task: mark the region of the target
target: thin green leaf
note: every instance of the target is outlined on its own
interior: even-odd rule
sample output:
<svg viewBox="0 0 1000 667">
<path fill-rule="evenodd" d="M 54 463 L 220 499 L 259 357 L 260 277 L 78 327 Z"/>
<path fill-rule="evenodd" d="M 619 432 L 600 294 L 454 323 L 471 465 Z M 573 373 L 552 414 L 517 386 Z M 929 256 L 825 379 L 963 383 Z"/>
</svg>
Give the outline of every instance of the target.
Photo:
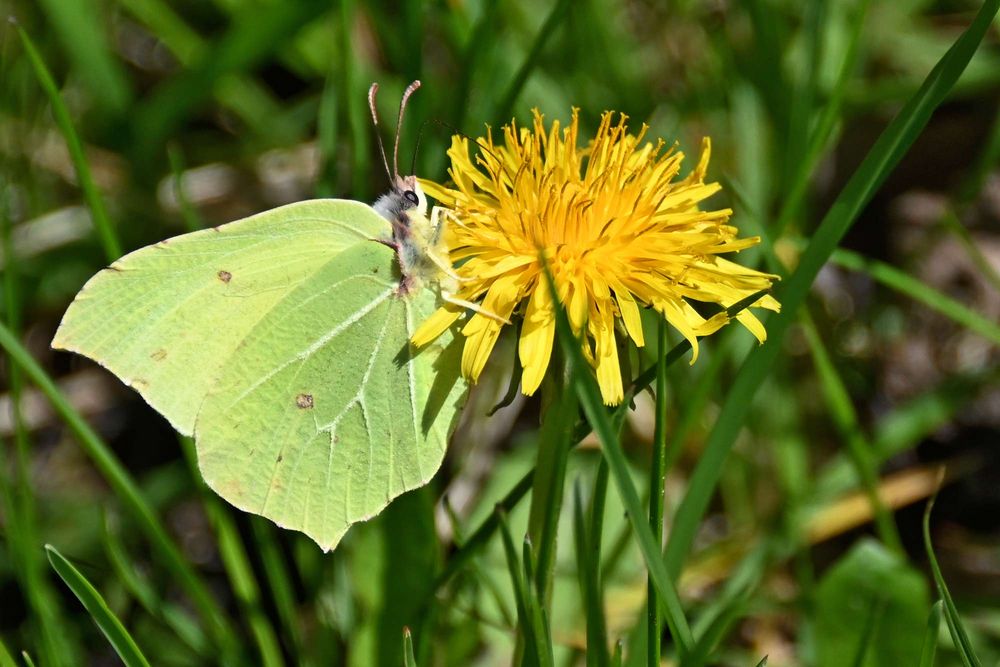
<svg viewBox="0 0 1000 667">
<path fill-rule="evenodd" d="M 526 536 L 522 544 L 522 559 L 526 588 L 529 620 L 540 651 L 539 660 L 539 667 L 551 667 L 554 663 L 552 642 L 545 609 L 542 603 L 541 595 L 530 583 L 536 580 L 538 567 L 534 557 L 535 551 L 529 536 Z"/>
<path fill-rule="evenodd" d="M 216 641 L 222 646 L 226 655 L 238 654 L 237 638 L 221 608 L 169 536 L 136 484 L 114 454 L 66 399 L 55 384 L 6 326 L 0 323 L 0 347 L 4 348 L 11 359 L 42 392 L 60 417 L 75 435 L 80 445 L 151 542 L 155 552 L 190 596 L 204 619 L 210 624 Z"/>
<path fill-rule="evenodd" d="M 201 229 L 205 226 L 197 212 L 191 204 L 184 186 L 184 172 L 185 168 L 182 150 L 177 144 L 171 143 L 167 149 L 172 176 L 173 190 L 187 231 L 192 232 Z"/>
<path fill-rule="evenodd" d="M 943 602 L 939 600 L 932 605 L 927 624 L 927 630 L 925 636 L 919 667 L 933 667 L 935 659 L 940 631 L 940 623 L 942 615 Z"/>
<path fill-rule="evenodd" d="M 832 261 L 846 268 L 865 272 L 877 281 L 916 300 L 986 338 L 995 344 L 1000 346 L 1000 326 L 965 306 L 898 269 L 886 263 L 866 258 L 852 251 L 838 248 L 831 256 Z"/>
<path fill-rule="evenodd" d="M 104 599 L 83 575 L 51 545 L 45 545 L 49 560 L 53 568 L 84 606 L 96 624 L 109 641 L 127 667 L 149 667 L 149 663 L 122 624 L 107 605 Z"/>
<path fill-rule="evenodd" d="M 21 654 L 24 661 L 27 667 L 35 667 L 35 664 L 29 653 L 25 649 Z"/>
<path fill-rule="evenodd" d="M 403 633 L 403 643 L 404 667 L 416 667 L 417 665 L 414 653 L 413 643 L 410 629 L 404 626 Z"/>
<path fill-rule="evenodd" d="M 573 491 L 573 507 L 574 529 L 578 581 L 584 606 L 587 639 L 586 650 L 586 663 L 588 667 L 607 667 L 610 660 L 607 643 L 606 623 L 600 589 L 599 549 L 595 551 L 591 543 L 593 535 L 588 533 L 582 495 L 580 479 L 576 481 Z"/>
<path fill-rule="evenodd" d="M 859 479 L 867 495 L 874 514 L 878 535 L 885 545 L 900 555 L 905 553 L 892 515 L 888 510 L 880 495 L 878 471 L 871 444 L 863 432 L 848 392 L 807 310 L 803 310 L 800 321 L 808 343 L 830 415 L 849 453 Z"/>
<path fill-rule="evenodd" d="M 564 19 L 564 15 L 573 4 L 571 0 L 557 0 L 538 32 L 523 62 L 503 95 L 494 115 L 499 124 L 507 123 L 515 103 L 531 73 L 540 61 L 541 53 L 555 29 L 561 25 Z"/>
<path fill-rule="evenodd" d="M 94 224 L 109 262 L 118 259 L 122 253 L 120 243 L 107 215 L 102 198 L 95 184 L 80 140 L 75 130 L 70 114 L 64 103 L 53 78 L 32 40 L 21 27 L 17 26 L 17 31 L 28 58 L 31 63 L 39 83 L 47 96 L 57 125 L 66 143 L 77 177 Z"/>
<path fill-rule="evenodd" d="M 556 557 L 558 526 L 564 492 L 567 461 L 570 448 L 575 443 L 571 440 L 578 413 L 577 401 L 574 392 L 562 390 L 543 418 L 538 440 L 538 450 L 529 516 L 528 534 L 536 549 L 535 556 L 538 566 L 534 584 L 539 598 L 544 608 L 548 608 L 551 597 L 551 589 Z"/>
<path fill-rule="evenodd" d="M 947 210 L 941 218 L 941 223 L 947 231 L 956 237 L 981 274 L 991 285 L 995 291 L 1000 292 L 1000 275 L 987 258 L 972 237 L 969 231 L 959 219 L 953 210 Z M 1000 115 L 998 115 L 998 127 L 1000 127 Z"/>
<path fill-rule="evenodd" d="M 688 490 L 677 512 L 665 554 L 668 572 L 674 577 L 678 574 L 693 542 L 699 524 L 712 496 L 725 460 L 749 412 L 754 395 L 777 360 L 784 339 L 817 274 L 864 207 L 918 136 L 935 108 L 943 101 L 974 54 L 1000 5 L 1000 0 L 987 0 L 970 26 L 935 66 L 920 88 L 883 133 L 835 201 L 803 254 L 795 271 L 783 285 L 779 297 L 783 312 L 767 320 L 768 342 L 751 353 L 736 376 L 690 481 Z"/>
<path fill-rule="evenodd" d="M 756 667 L 766 667 L 768 663 L 768 656 L 766 655 L 757 663 Z"/>
<path fill-rule="evenodd" d="M 0 637 L 0 667 L 17 667 L 12 655 L 3 641 L 2 637 Z"/>
<path fill-rule="evenodd" d="M 500 515 L 494 512 L 465 540 L 458 550 L 453 553 L 436 579 L 433 589 L 437 591 L 441 588 L 477 554 L 488 542 L 494 533 L 500 526 Z M 497 505 L 498 511 L 510 512 L 528 492 L 532 487 L 534 475 L 534 469 L 527 472 L 504 497 Z"/>
<path fill-rule="evenodd" d="M 603 404 L 599 389 L 580 348 L 580 343 L 573 333 L 564 310 L 560 307 L 556 312 L 556 334 L 571 371 L 571 380 L 587 419 L 601 443 L 603 451 L 644 558 L 673 638 L 683 659 L 693 646 L 693 639 L 678 594 L 661 558 L 661 548 L 654 538 L 630 475 L 627 462 L 615 429 Z M 546 274 L 554 303 L 560 303 L 546 265 Z"/>
<path fill-rule="evenodd" d="M 834 86 L 824 103 L 819 117 L 811 134 L 805 154 L 782 201 L 782 206 L 771 234 L 773 238 L 779 238 L 792 220 L 798 214 L 805 196 L 815 168 L 830 139 L 841 112 L 848 84 L 855 68 L 870 0 L 862 0 L 856 11 L 849 43 Z"/>
<path fill-rule="evenodd" d="M 161 599 L 159 591 L 145 579 L 127 553 L 121 539 L 119 521 L 117 515 L 106 510 L 103 515 L 102 528 L 102 542 L 115 575 L 129 593 L 152 617 L 160 620 L 166 625 L 195 653 L 208 659 L 211 649 L 203 632 L 191 615 L 179 606 Z"/>
<path fill-rule="evenodd" d="M 278 537 L 275 533 L 275 526 L 271 523 L 253 516 L 250 521 L 251 525 L 254 549 L 260 558 L 263 571 L 274 602 L 280 624 L 280 634 L 286 638 L 286 642 L 293 650 L 293 656 L 302 654 L 303 650 L 300 623 L 297 615 L 294 588 L 285 560 L 280 552 Z"/>
<path fill-rule="evenodd" d="M 356 0 L 344 0 L 340 5 L 335 22 L 335 37 L 338 57 L 341 67 L 337 74 L 341 79 L 339 93 L 347 118 L 351 152 L 351 193 L 361 201 L 369 198 L 368 176 L 371 164 L 371 144 L 369 137 L 368 118 L 358 106 L 347 101 L 360 99 L 364 92 L 366 83 L 360 80 L 359 62 L 352 47 L 352 29 L 355 24 L 356 10 Z"/>
<path fill-rule="evenodd" d="M 469 105 L 470 91 L 472 82 L 480 59 L 483 54 L 488 53 L 492 42 L 497 34 L 497 10 L 500 5 L 499 0 L 485 0 L 480 15 L 472 29 L 464 49 L 462 60 L 464 64 L 456 88 L 451 116 L 452 122 L 457 129 L 462 130 Z"/>
<path fill-rule="evenodd" d="M 536 636 L 534 624 L 532 620 L 529 585 L 525 579 L 523 569 L 518 557 L 505 513 L 499 508 L 496 513 L 510 577 L 515 598 L 519 623 L 518 626 L 524 641 L 525 651 L 525 664 L 541 667 L 545 662 L 544 652 L 540 644 L 540 638 Z"/>
<path fill-rule="evenodd" d="M 667 443 L 666 430 L 667 408 L 667 366 L 664 362 L 667 349 L 666 320 L 660 317 L 657 326 L 657 348 L 659 361 L 656 365 L 657 371 L 656 379 L 654 432 L 651 453 L 649 492 L 649 520 L 651 532 L 660 550 L 663 546 L 663 523 L 664 489 L 666 474 L 666 451 Z M 655 666 L 660 664 L 661 652 L 661 622 L 656 590 L 651 580 L 647 584 L 647 664 Z"/>
<path fill-rule="evenodd" d="M 119 114 L 125 111 L 132 97 L 125 71 L 114 55 L 110 44 L 101 24 L 101 14 L 93 0 L 39 0 L 39 4 L 46 14 L 76 70 L 87 85 L 91 97 L 106 111 Z"/>
<path fill-rule="evenodd" d="M 336 161 L 338 125 L 338 84 L 334 76 L 334 71 L 331 67 L 327 75 L 320 101 L 317 119 L 317 146 L 320 166 L 316 186 L 316 197 L 331 197 L 336 191 Z"/>
<path fill-rule="evenodd" d="M 694 633 L 698 639 L 690 660 L 693 666 L 704 664 L 715 648 L 728 631 L 747 610 L 747 602 L 760 585 L 772 560 L 775 547 L 771 541 L 765 541 L 750 551 L 730 573 L 721 591 L 708 602 L 704 611 L 694 624 Z"/>
<path fill-rule="evenodd" d="M 622 667 L 623 661 L 624 641 L 620 639 L 615 644 L 614 651 L 611 660 L 611 667 Z"/>
<path fill-rule="evenodd" d="M 981 663 L 974 650 L 966 630 L 962 622 L 941 571 L 933 549 L 930 530 L 930 517 L 936 497 L 936 493 L 927 503 L 923 518 L 923 536 L 925 549 L 937 589 L 944 606 L 944 616 L 954 644 L 963 662 L 966 667 L 981 667 Z"/>
<path fill-rule="evenodd" d="M 11 419 L 14 429 L 14 465 L 0 469 L 0 494 L 6 519 L 6 535 L 14 571 L 33 616 L 34 630 L 38 639 L 41 659 L 46 665 L 71 665 L 76 652 L 67 633 L 57 631 L 63 624 L 62 614 L 43 559 L 35 495 L 31 480 L 31 444 L 22 406 L 24 381 L 21 369 L 12 364 L 7 367 Z M 0 245 L 3 255 L 3 318 L 12 331 L 17 332 L 21 326 L 21 296 L 17 258 L 12 240 L 12 221 L 10 217 L 8 187 L 0 195 Z M 7 61 L 6 47 L 0 65 L 0 71 L 4 71 Z M 0 181 L 5 180 L 5 174 L 0 174 Z"/>
</svg>

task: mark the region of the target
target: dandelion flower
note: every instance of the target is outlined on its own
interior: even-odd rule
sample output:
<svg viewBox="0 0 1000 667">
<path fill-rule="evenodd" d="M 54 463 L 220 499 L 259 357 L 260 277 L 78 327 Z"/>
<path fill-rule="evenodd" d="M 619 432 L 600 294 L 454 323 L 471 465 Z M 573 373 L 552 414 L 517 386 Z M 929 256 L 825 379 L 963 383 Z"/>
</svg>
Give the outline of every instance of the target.
<svg viewBox="0 0 1000 667">
<path fill-rule="evenodd" d="M 578 148 L 578 119 L 576 109 L 567 128 L 555 121 L 547 131 L 541 114 L 535 110 L 532 129 L 505 126 L 502 144 L 495 144 L 491 133 L 477 141 L 478 154 L 470 160 L 468 139 L 456 135 L 448 152 L 453 188 L 422 180 L 423 189 L 445 209 L 447 247 L 460 279 L 456 299 L 479 304 L 482 311 L 472 315 L 461 329 L 465 339 L 462 364 L 464 376 L 477 381 L 506 320 L 523 315 L 518 349 L 522 372 L 522 391 L 529 395 L 538 389 L 550 361 L 555 333 L 555 310 L 539 253 L 550 267 L 557 294 L 595 372 L 605 404 L 620 404 L 624 396 L 618 341 L 630 338 L 637 347 L 645 344 L 639 309 L 646 306 L 658 312 L 692 344 L 692 364 L 698 356 L 698 338 L 714 333 L 729 321 L 724 311 L 705 319 L 690 302 L 708 302 L 725 308 L 769 286 L 777 277 L 741 266 L 723 257 L 759 243 L 758 237 L 742 238 L 729 222 L 731 209 L 702 210 L 698 204 L 720 190 L 718 183 L 704 183 L 711 147 L 706 138 L 698 164 L 686 177 L 679 177 L 684 154 L 662 141 L 643 143 L 646 126 L 636 135 L 627 133 L 626 116 L 605 112 L 596 135 L 586 148 Z M 429 343 L 464 315 L 465 309 L 450 302 L 431 315 L 411 337 L 415 346 Z M 763 343 L 766 333 L 760 321 L 747 309 L 735 317 Z M 754 306 L 778 311 L 778 301 L 765 295 Z"/>
</svg>

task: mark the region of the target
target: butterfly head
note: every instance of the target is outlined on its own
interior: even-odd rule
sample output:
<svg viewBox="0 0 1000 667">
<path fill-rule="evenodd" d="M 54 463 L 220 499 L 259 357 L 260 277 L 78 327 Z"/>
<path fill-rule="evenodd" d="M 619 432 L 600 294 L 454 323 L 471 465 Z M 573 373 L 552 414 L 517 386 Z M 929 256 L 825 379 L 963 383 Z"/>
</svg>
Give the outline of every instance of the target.
<svg viewBox="0 0 1000 667">
<path fill-rule="evenodd" d="M 397 176 L 393 181 L 390 190 L 376 201 L 373 207 L 377 212 L 391 222 L 407 225 L 412 216 L 426 217 L 427 211 L 427 199 L 414 175 L 408 176 Z"/>
</svg>

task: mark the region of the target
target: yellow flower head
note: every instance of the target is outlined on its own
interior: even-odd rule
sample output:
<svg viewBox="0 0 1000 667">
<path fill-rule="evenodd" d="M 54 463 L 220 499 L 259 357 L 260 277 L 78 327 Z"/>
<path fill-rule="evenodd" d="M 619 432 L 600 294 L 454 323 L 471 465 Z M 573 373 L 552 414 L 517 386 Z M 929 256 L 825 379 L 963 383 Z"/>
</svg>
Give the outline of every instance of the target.
<svg viewBox="0 0 1000 667">
<path fill-rule="evenodd" d="M 532 129 L 506 126 L 503 145 L 495 145 L 491 133 L 476 142 L 480 150 L 473 163 L 466 138 L 455 136 L 450 149 L 452 188 L 421 180 L 424 190 L 448 210 L 447 247 L 461 279 L 456 299 L 478 303 L 484 312 L 473 314 L 464 327 L 463 373 L 474 382 L 478 378 L 506 320 L 524 313 L 519 344 L 523 393 L 530 395 L 540 386 L 551 356 L 555 332 L 555 314 L 539 253 L 543 253 L 574 331 L 584 340 L 584 353 L 595 368 L 604 402 L 617 405 L 624 397 L 615 331 L 620 321 L 626 335 L 638 346 L 644 345 L 639 307 L 652 307 L 692 343 L 693 363 L 698 354 L 698 337 L 713 333 L 729 321 L 724 312 L 704 319 L 688 301 L 710 302 L 727 307 L 769 286 L 777 277 L 739 266 L 721 256 L 755 245 L 760 238 L 737 238 L 737 228 L 727 224 L 731 209 L 701 211 L 698 204 L 721 189 L 717 183 L 704 183 L 711 146 L 706 138 L 698 165 L 685 177 L 678 180 L 683 154 L 661 141 L 642 143 L 646 127 L 637 136 L 627 133 L 626 116 L 605 112 L 595 137 L 585 149 L 577 147 L 578 119 L 575 109 L 569 127 L 561 128 L 557 120 L 547 132 L 541 115 L 536 109 Z M 421 346 L 437 337 L 463 314 L 464 308 L 448 303 L 424 322 L 411 339 Z M 766 335 L 761 322 L 746 309 L 736 318 L 762 342 Z M 756 306 L 778 311 L 778 302 L 766 295 Z"/>
</svg>

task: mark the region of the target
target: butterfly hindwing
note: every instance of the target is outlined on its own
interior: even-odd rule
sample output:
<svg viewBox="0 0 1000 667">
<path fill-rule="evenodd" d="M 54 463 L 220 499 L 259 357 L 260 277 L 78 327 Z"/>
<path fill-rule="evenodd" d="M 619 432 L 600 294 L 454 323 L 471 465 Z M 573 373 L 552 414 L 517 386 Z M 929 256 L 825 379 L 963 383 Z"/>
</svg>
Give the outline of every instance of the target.
<svg viewBox="0 0 1000 667">
<path fill-rule="evenodd" d="M 323 548 L 332 548 L 351 524 L 372 517 L 403 491 L 425 484 L 439 467 L 462 394 L 456 349 L 447 350 L 447 361 L 440 357 L 443 348 L 421 350 L 415 357 L 408 344 L 409 330 L 435 305 L 432 292 L 423 291 L 405 299 L 396 296 L 396 278 L 372 273 L 373 258 L 383 250 L 370 243 L 325 266 L 310 283 L 301 285 L 252 330 L 227 364 L 199 414 L 195 432 L 201 469 L 208 484 L 236 506 L 270 518 L 282 526 L 308 532 Z M 423 422 L 432 381 L 439 375 L 451 375 L 440 422 L 428 430 Z"/>
</svg>

